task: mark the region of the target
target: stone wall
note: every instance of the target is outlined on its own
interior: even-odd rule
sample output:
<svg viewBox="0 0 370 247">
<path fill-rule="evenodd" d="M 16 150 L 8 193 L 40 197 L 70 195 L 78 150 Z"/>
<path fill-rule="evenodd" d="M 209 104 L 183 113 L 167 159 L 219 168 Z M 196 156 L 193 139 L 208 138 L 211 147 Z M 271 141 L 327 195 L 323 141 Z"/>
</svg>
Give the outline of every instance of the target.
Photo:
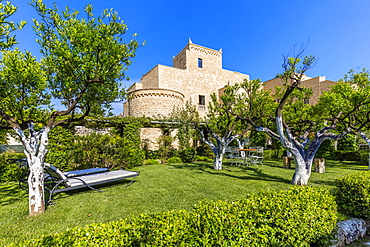
<svg viewBox="0 0 370 247">
<path fill-rule="evenodd" d="M 305 76 L 302 81 L 301 83 L 301 87 L 311 88 L 313 92 L 313 94 L 309 101 L 310 104 L 315 104 L 318 100 L 320 95 L 325 91 L 329 91 L 331 86 L 334 85 L 335 82 L 328 80 L 326 80 L 325 76 L 320 76 L 312 78 Z M 268 81 L 264 82 L 264 87 L 263 85 L 264 90 L 270 90 L 274 93 L 275 92 L 275 88 L 276 86 L 281 87 L 283 87 L 283 82 L 281 78 L 275 78 Z"/>
<path fill-rule="evenodd" d="M 131 92 L 130 96 L 130 100 L 126 102 L 125 107 L 128 116 L 139 117 L 145 116 L 150 117 L 155 117 L 159 115 L 168 115 L 176 107 L 184 107 L 184 96 L 182 93 L 172 90 L 154 88 L 152 89 L 148 89 L 142 89 Z"/>
<path fill-rule="evenodd" d="M 148 149 L 151 150 L 158 150 L 159 146 L 158 140 L 162 135 L 162 130 L 159 128 L 141 128 L 140 131 L 141 141 L 142 145 L 145 143 L 149 144 L 148 145 Z M 178 130 L 177 129 L 173 129 L 170 135 L 175 139 L 173 143 L 172 144 L 173 147 L 177 149 L 178 147 L 178 140 L 175 138 Z"/>
</svg>

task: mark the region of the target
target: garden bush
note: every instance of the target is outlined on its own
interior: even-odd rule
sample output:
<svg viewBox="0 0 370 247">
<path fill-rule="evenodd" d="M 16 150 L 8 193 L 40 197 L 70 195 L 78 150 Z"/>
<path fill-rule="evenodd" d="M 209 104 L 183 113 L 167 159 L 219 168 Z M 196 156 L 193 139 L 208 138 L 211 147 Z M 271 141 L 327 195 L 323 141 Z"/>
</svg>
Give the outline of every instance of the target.
<svg viewBox="0 0 370 247">
<path fill-rule="evenodd" d="M 251 195 L 246 199 L 240 200 L 232 203 L 222 202 L 202 202 L 195 206 L 195 210 L 197 217 L 197 229 L 204 246 L 309 246 L 310 243 L 316 242 L 330 234 L 336 225 L 337 217 L 337 210 L 334 198 L 328 191 L 307 187 L 297 187 L 288 191 L 267 191 Z"/>
<path fill-rule="evenodd" d="M 364 164 L 368 165 L 369 163 L 369 155 L 370 155 L 367 149 L 366 152 L 360 152 L 360 161 Z"/>
<path fill-rule="evenodd" d="M 370 218 L 370 171 L 363 171 L 357 173 L 351 174 L 336 180 L 336 184 L 337 188 L 336 192 L 336 196 L 339 210 L 345 214 L 357 217 Z"/>
<path fill-rule="evenodd" d="M 112 136 L 93 133 L 86 136 L 76 136 L 76 141 L 74 145 L 73 157 L 74 163 L 82 165 L 78 169 L 92 167 L 108 167 L 130 169 L 133 167 L 142 165 L 145 154 L 140 148 L 125 137 Z"/>
<path fill-rule="evenodd" d="M 172 157 L 168 159 L 167 162 L 168 163 L 182 163 L 182 159 L 179 157 Z"/>
<path fill-rule="evenodd" d="M 193 148 L 187 148 L 185 149 L 180 152 L 180 156 L 183 162 L 189 163 L 193 162 L 196 152 L 197 151 Z"/>
<path fill-rule="evenodd" d="M 257 194 L 253 194 L 244 199 L 233 202 L 217 201 L 203 201 L 194 206 L 194 210 L 190 212 L 183 210 L 163 212 L 149 215 L 145 214 L 133 218 L 105 224 L 94 224 L 81 228 L 74 228 L 61 233 L 48 235 L 36 240 L 25 241 L 17 246 L 309 246 L 331 233 L 335 226 L 337 219 L 336 204 L 333 196 L 327 191 L 306 187 L 297 187 L 292 190 L 278 192 L 268 191 Z"/>
<path fill-rule="evenodd" d="M 9 161 L 9 159 L 20 159 L 25 158 L 24 154 L 15 153 L 14 151 L 8 151 L 1 154 L 0 155 L 0 182 L 17 181 L 19 180 L 22 175 L 26 172 L 26 168 L 24 166 L 23 168 L 19 166 L 19 164 L 12 162 L 14 161 Z"/>
<path fill-rule="evenodd" d="M 360 152 L 358 151 L 353 151 L 339 150 L 335 150 L 332 157 L 334 160 L 347 161 L 360 161 Z"/>
<path fill-rule="evenodd" d="M 75 135 L 74 137 L 75 132 L 73 128 L 69 128 L 65 127 L 57 126 L 49 133 L 49 139 L 48 152 L 46 155 L 46 162 L 52 164 L 60 169 L 60 170 L 65 171 L 74 170 L 76 166 L 73 161 L 73 153 L 75 141 Z"/>
<path fill-rule="evenodd" d="M 315 157 L 319 158 L 332 159 L 334 158 L 334 154 L 335 148 L 333 145 L 331 140 L 325 140 L 320 146 L 315 156 Z"/>
<path fill-rule="evenodd" d="M 207 157 L 203 156 L 195 155 L 194 160 L 195 161 L 201 161 L 212 162 L 213 160 Z"/>
<path fill-rule="evenodd" d="M 146 159 L 148 160 L 144 160 L 143 165 L 159 165 L 161 163 L 160 160 L 156 159 Z"/>
<path fill-rule="evenodd" d="M 282 149 L 276 149 L 274 150 L 264 150 L 264 159 L 281 158 L 284 156 L 284 150 Z"/>
</svg>

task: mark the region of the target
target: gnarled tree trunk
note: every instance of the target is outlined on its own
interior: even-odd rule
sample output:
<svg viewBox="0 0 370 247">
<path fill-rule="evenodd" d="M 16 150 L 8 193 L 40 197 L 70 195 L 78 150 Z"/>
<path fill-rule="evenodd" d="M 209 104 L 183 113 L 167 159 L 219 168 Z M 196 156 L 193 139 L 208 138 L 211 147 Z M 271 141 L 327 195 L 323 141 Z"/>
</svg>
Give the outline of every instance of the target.
<svg viewBox="0 0 370 247">
<path fill-rule="evenodd" d="M 46 127 L 39 131 L 35 131 L 33 124 L 30 124 L 28 129 L 30 133 L 28 139 L 25 135 L 23 131 L 18 128 L 14 128 L 21 140 L 24 147 L 24 151 L 26 155 L 29 168 L 28 186 L 29 200 L 29 216 L 35 216 L 44 213 L 45 209 L 44 177 L 44 161 L 47 151 L 49 127 Z"/>
</svg>

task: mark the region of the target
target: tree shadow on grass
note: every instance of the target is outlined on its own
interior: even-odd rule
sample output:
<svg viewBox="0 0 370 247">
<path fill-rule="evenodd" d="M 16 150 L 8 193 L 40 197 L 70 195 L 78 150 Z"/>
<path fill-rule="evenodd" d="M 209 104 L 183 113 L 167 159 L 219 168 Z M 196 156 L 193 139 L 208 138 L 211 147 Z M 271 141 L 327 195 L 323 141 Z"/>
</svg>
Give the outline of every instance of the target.
<svg viewBox="0 0 370 247">
<path fill-rule="evenodd" d="M 16 183 L 0 183 L 0 206 L 3 206 L 11 204 L 22 199 L 27 196 L 25 191 L 21 190 Z"/>
<path fill-rule="evenodd" d="M 268 181 L 273 182 L 290 183 L 291 181 L 280 176 L 272 175 L 267 174 L 261 169 L 257 166 L 248 166 L 232 167 L 225 165 L 228 163 L 225 163 L 223 170 L 213 170 L 212 164 L 204 162 L 196 162 L 192 163 L 175 164 L 171 165 L 173 169 L 177 169 L 198 170 L 199 172 L 211 174 L 219 176 L 225 176 L 243 180 Z"/>
</svg>

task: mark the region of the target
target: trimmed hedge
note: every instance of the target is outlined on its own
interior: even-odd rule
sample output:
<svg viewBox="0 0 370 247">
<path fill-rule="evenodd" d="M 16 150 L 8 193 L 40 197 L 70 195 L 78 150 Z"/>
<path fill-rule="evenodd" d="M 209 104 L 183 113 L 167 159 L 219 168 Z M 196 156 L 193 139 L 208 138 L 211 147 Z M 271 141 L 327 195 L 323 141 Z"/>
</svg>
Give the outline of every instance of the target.
<svg viewBox="0 0 370 247">
<path fill-rule="evenodd" d="M 223 201 L 203 201 L 194 206 L 194 210 L 190 212 L 184 210 L 164 212 L 150 215 L 144 214 L 134 218 L 106 224 L 94 224 L 81 228 L 73 228 L 62 233 L 48 235 L 36 240 L 25 241 L 17 246 L 308 246 L 329 235 L 335 227 L 337 220 L 336 204 L 333 196 L 327 191 L 309 187 L 297 187 L 291 190 L 278 192 L 270 191 L 250 195 L 246 198 L 232 203 Z"/>
<path fill-rule="evenodd" d="M 344 214 L 353 216 L 358 217 L 366 218 L 370 218 L 370 171 L 364 171 L 352 174 L 351 174 L 336 180 L 337 191 L 336 192 L 336 196 L 339 210 L 343 212 Z"/>
</svg>

